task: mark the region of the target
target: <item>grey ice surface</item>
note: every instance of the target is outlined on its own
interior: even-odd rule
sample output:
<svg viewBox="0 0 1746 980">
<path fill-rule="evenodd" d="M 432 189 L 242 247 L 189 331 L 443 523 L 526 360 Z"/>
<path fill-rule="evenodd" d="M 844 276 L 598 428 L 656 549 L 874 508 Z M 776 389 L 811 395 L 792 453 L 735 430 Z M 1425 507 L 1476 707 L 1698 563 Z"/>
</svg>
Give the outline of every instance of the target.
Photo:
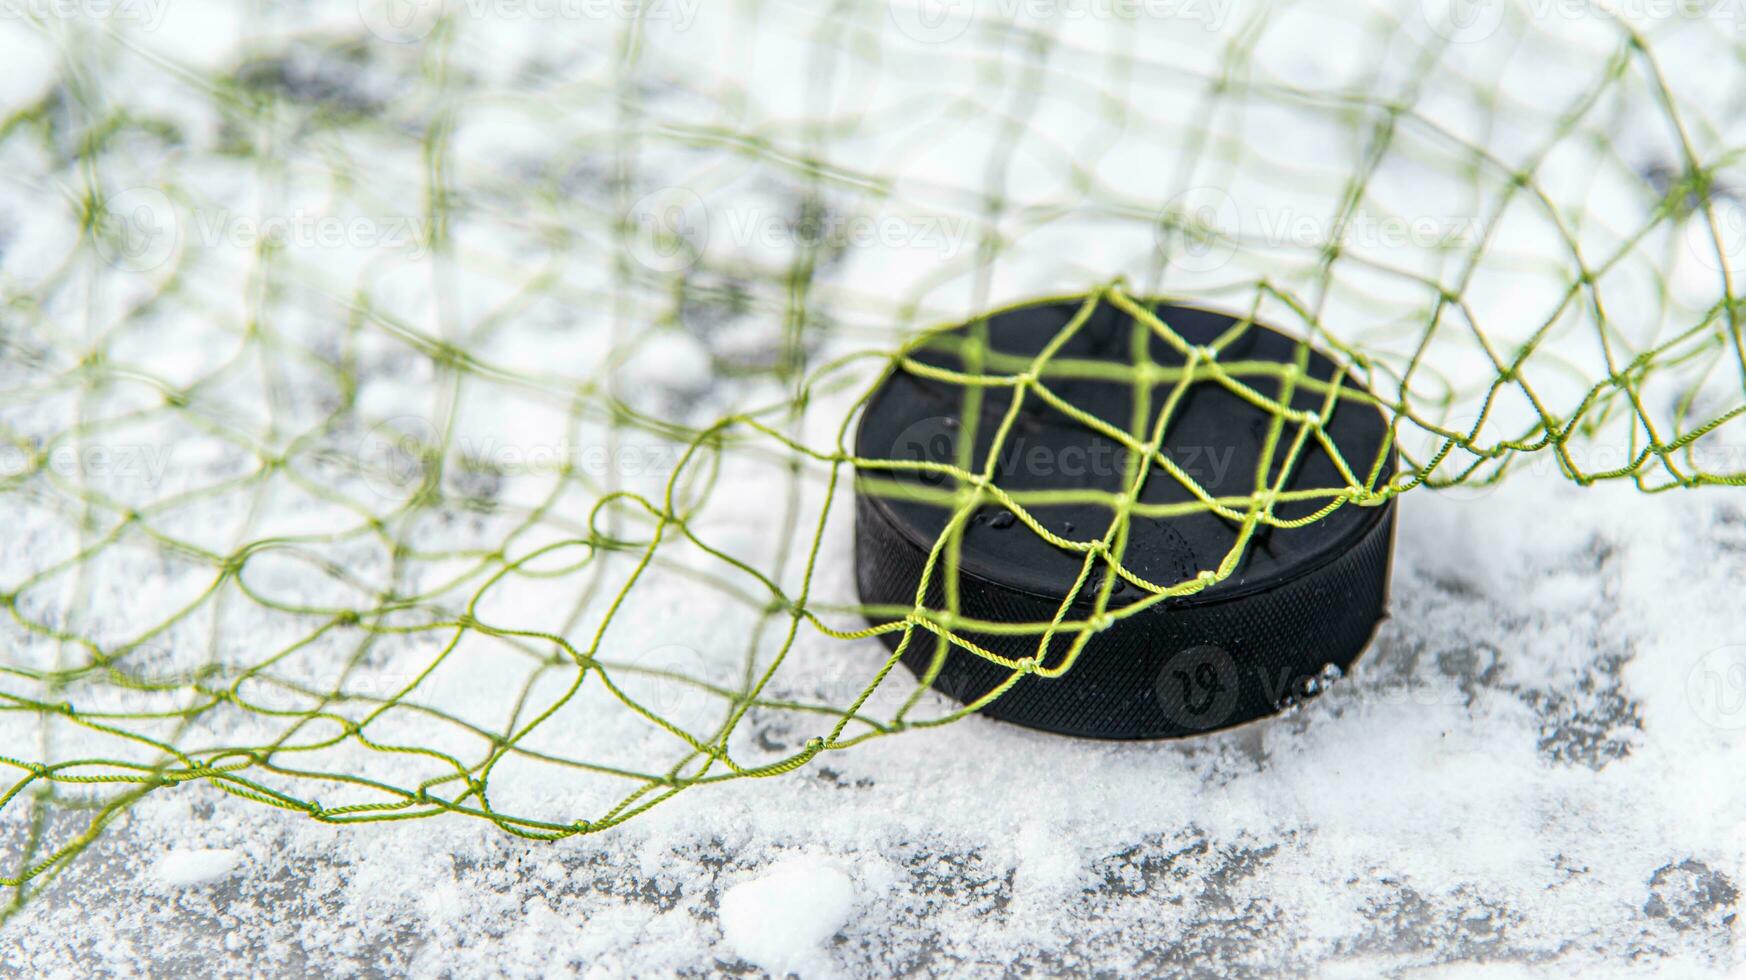
<svg viewBox="0 0 1746 980">
<path fill-rule="evenodd" d="M 854 909 L 796 970 L 803 975 L 1141 973 L 1172 976 L 1409 975 L 1450 966 L 1459 972 L 1720 975 L 1738 963 L 1741 814 L 1736 804 L 1738 736 L 1688 700 L 1687 675 L 1729 637 L 1708 631 L 1739 622 L 1726 598 L 1746 562 L 1746 511 L 1728 495 L 1692 496 L 1640 514 L 1629 495 L 1524 485 L 1479 501 L 1428 501 L 1405 509 L 1392 617 L 1354 674 L 1294 715 L 1211 738 L 1172 744 L 1116 746 L 1046 737 L 981 721 L 891 740 L 776 782 L 687 797 L 613 834 L 547 845 L 515 841 L 472 822 L 339 831 L 195 789 L 112 830 L 67 874 L 5 926 L 3 971 L 15 976 L 133 965 L 150 973 L 359 975 L 678 971 L 688 974 L 758 974 L 724 937 L 717 913 L 724 891 L 797 854 L 819 859 L 854 882 Z M 240 866 L 210 882 L 174 886 L 153 868 L 169 846 L 239 848 Z M 1502 563 L 1464 566 L 1459 536 L 1493 527 Z M 1690 562 L 1678 597 L 1666 596 L 1656 567 L 1681 555 Z M 6 823 L 0 856 L 18 847 L 20 824 Z M 1557 611 L 1544 610 L 1559 587 L 1568 593 Z M 1560 531 L 1534 525 L 1560 512 Z"/>
<path fill-rule="evenodd" d="M 301 442 L 309 456 L 357 447 L 379 419 L 409 419 L 435 430 L 432 380 L 459 360 L 451 342 L 505 369 L 469 376 L 458 431 L 488 445 L 547 446 L 572 436 L 561 411 L 575 382 L 609 375 L 648 417 L 706 425 L 716 411 L 782 400 L 794 392 L 778 368 L 883 345 L 930 318 L 960 317 L 1019 296 L 1152 280 L 1162 262 L 1158 220 L 1201 199 L 1178 189 L 1217 190 L 1253 237 L 1309 219 L 1312 239 L 1237 251 L 1229 267 L 1170 270 L 1177 293 L 1248 310 L 1263 279 L 1384 348 L 1411 353 L 1437 292 L 1411 274 L 1455 284 L 1466 254 L 1356 239 L 1323 292 L 1323 241 L 1361 170 L 1378 213 L 1472 224 L 1514 174 L 1473 166 L 1479 148 L 1509 161 L 1534 160 L 1590 262 L 1579 274 L 1543 211 L 1505 222 L 1463 299 L 1494 348 L 1478 351 L 1474 332 L 1445 324 L 1430 371 L 1471 372 L 1461 394 L 1484 393 L 1495 353 L 1533 338 L 1537 359 L 1525 373 L 1566 413 L 1612 371 L 1605 359 L 1717 320 L 1722 268 L 1664 226 L 1597 283 L 1586 274 L 1637 227 L 1661 220 L 1687 175 L 1667 107 L 1736 206 L 1738 32 L 1724 24 L 1664 23 L 1640 46 L 1603 19 L 1438 38 L 1416 3 L 1203 4 L 1220 22 L 983 24 L 951 39 L 916 33 L 908 4 L 654 3 L 704 24 L 376 18 L 387 4 L 167 1 L 80 22 L 56 12 L 86 4 L 13 3 L 47 16 L 0 18 L 0 313 L 6 432 L 45 444 L 85 411 L 144 412 L 163 428 L 124 429 L 133 450 L 176 446 L 160 495 L 239 479 L 305 431 L 352 442 Z M 511 838 L 479 819 L 445 818 L 344 828 L 243 801 L 198 782 L 151 792 L 0 927 L 0 975 L 1739 975 L 1741 887 L 1746 887 L 1746 502 L 1738 488 L 1642 495 L 1627 486 L 1577 489 L 1548 465 L 1490 491 L 1403 496 L 1391 616 L 1356 670 L 1289 716 L 1182 743 L 1106 744 L 1050 737 L 977 719 L 835 752 L 783 777 L 692 790 L 611 832 L 546 844 Z M 56 582 L 27 598 L 84 628 L 134 636 L 211 571 L 148 549 L 108 549 L 91 561 L 86 593 Z M 92 534 L 86 498 L 100 481 L 69 472 L 0 499 L 0 574 L 8 587 Z M 281 529 L 330 531 L 340 519 L 283 483 L 202 498 L 159 526 L 222 552 Z M 823 212 L 836 216 L 917 217 L 974 233 L 953 253 L 902 247 L 816 254 L 732 239 L 731 217 L 791 232 Z M 490 504 L 543 498 L 545 472 L 463 472 L 418 531 L 453 547 L 497 547 Z M 743 646 L 743 606 L 688 606 L 690 582 L 644 589 L 613 654 L 724 636 Z M 708 531 L 772 568 L 783 449 L 729 460 L 780 462 L 718 486 L 727 510 Z M 234 596 L 222 629 L 201 621 L 156 651 L 178 666 L 244 661 L 284 622 Z M 630 255 L 693 183 L 717 210 L 715 252 L 693 272 Z M 495 803 L 564 820 L 598 814 L 605 804 L 547 768 L 494 774 Z M 92 756 L 116 747 L 37 710 L 0 712 L 0 756 Z M 128 205 L 127 216 L 182 215 L 142 255 L 93 255 L 87 191 Z M 259 248 L 232 219 L 364 217 L 369 241 Z M 0 873 L 12 874 L 32 833 L 63 843 L 82 829 L 87 811 L 58 807 L 38 826 L 28 792 L 0 810 Z M 789 664 L 803 679 L 865 680 L 884 648 L 805 637 Z M 365 548 L 259 570 L 251 584 L 297 601 L 333 587 Z M 496 725 L 504 724 L 496 662 L 424 686 Z M 1534 326 L 1579 277 L 1604 294 L 1617 351 L 1580 314 L 1544 338 Z M 603 753 L 631 735 L 585 710 L 542 732 L 557 752 Z M 517 583 L 506 621 L 538 624 L 583 591 L 575 577 Z M 846 532 L 839 522 L 822 554 L 818 594 L 852 602 Z M 752 718 L 752 743 L 771 754 L 822 733 L 789 717 Z M 399 240 L 443 198 L 454 251 L 437 255 Z M 47 664 L 61 651 L 0 619 L 5 663 Z M 1563 113 L 1612 78 L 1621 88 L 1543 159 Z M 818 395 L 808 437 L 825 447 L 849 387 Z M 577 534 L 592 500 L 563 497 L 547 533 Z M 353 488 L 374 514 L 397 509 L 406 487 Z M 1002 251 L 987 278 L 968 268 L 985 239 Z M 1642 410 L 1665 421 L 1681 403 L 1651 390 Z M 405 732 L 416 745 L 454 732 L 439 724 Z M 236 425 L 226 442 L 188 419 Z M 336 405 L 356 396 L 356 415 L 328 425 Z M 259 740 L 259 719 L 219 716 Z M 104 400 L 84 385 L 108 365 Z"/>
</svg>

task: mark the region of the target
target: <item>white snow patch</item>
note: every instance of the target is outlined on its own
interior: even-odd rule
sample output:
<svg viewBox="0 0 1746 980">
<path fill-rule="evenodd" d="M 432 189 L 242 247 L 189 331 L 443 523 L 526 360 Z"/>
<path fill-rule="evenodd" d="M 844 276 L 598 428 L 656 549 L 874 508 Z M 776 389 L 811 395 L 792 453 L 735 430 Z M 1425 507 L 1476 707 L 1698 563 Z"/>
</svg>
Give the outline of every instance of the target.
<svg viewBox="0 0 1746 980">
<path fill-rule="evenodd" d="M 229 877 L 240 867 L 244 856 L 240 850 L 225 848 L 176 849 L 163 856 L 155 865 L 155 874 L 162 883 L 175 887 L 186 887 L 213 883 Z"/>
<path fill-rule="evenodd" d="M 848 875 L 827 861 L 813 858 L 795 858 L 778 862 L 761 876 L 732 886 L 721 899 L 719 912 L 724 938 L 738 955 L 775 974 L 819 975 L 828 971 L 828 962 L 821 947 L 847 923 L 854 904 L 854 886 Z"/>
</svg>

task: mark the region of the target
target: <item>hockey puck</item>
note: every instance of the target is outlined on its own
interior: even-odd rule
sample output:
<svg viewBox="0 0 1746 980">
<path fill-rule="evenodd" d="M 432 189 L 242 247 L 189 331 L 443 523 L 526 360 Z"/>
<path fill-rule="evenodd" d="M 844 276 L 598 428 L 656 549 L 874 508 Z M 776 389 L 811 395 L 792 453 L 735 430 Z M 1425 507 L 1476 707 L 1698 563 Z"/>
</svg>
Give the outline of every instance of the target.
<svg viewBox="0 0 1746 980">
<path fill-rule="evenodd" d="M 1396 471 L 1387 418 L 1359 382 L 1314 347 L 1275 329 L 1212 311 L 1141 301 L 1162 323 L 1153 324 L 1105 297 L 1017 306 L 919 339 L 869 398 L 858 427 L 855 550 L 858 589 L 871 623 L 914 617 L 910 629 L 880 634 L 914 674 L 989 717 L 1056 733 L 1105 738 L 1168 738 L 1230 727 L 1288 709 L 1345 672 L 1366 646 L 1386 610 L 1394 522 L 1392 498 L 1377 493 Z"/>
</svg>

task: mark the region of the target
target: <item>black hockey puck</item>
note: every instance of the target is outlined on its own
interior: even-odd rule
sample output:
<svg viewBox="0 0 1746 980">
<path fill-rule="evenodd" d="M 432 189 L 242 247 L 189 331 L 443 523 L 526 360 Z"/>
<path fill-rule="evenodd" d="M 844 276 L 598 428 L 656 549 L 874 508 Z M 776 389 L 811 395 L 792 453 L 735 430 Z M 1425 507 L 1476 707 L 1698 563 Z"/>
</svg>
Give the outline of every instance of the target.
<svg viewBox="0 0 1746 980">
<path fill-rule="evenodd" d="M 859 593 L 875 625 L 914 615 L 938 629 L 915 625 L 901 661 L 938 690 L 995 718 L 1051 732 L 1106 738 L 1177 737 L 1245 723 L 1313 696 L 1358 658 L 1386 610 L 1393 531 L 1393 499 L 1376 496 L 1396 470 L 1386 419 L 1373 398 L 1329 357 L 1280 331 L 1218 313 L 1146 301 L 1164 329 L 1104 298 L 1024 305 L 923 337 L 870 397 L 859 425 L 855 550 Z M 1016 667 L 939 638 L 942 630 Z M 1017 512 L 980 484 L 1009 493 L 1028 518 Z M 1251 517 L 1271 499 L 1272 522 Z M 880 635 L 896 651 L 904 631 Z M 1017 391 L 1025 392 L 1018 411 L 1007 420 Z"/>
</svg>

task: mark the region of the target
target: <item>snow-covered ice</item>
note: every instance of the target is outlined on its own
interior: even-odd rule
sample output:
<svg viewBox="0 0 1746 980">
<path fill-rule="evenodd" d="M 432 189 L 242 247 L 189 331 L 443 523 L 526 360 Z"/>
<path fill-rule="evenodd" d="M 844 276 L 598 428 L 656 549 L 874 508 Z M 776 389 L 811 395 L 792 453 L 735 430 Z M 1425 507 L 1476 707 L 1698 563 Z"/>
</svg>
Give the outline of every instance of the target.
<svg viewBox="0 0 1746 980">
<path fill-rule="evenodd" d="M 377 779 L 563 825 L 605 814 L 625 793 L 613 771 L 671 765 L 689 749 L 591 684 L 494 763 L 488 786 L 456 788 L 447 759 L 479 760 L 565 691 L 573 661 L 469 631 L 450 648 L 407 625 L 437 611 L 587 646 L 651 521 L 634 507 L 592 509 L 618 490 L 670 505 L 713 551 L 685 550 L 675 526 L 599 643 L 628 695 L 695 729 L 720 721 L 724 701 L 670 674 L 732 688 L 779 645 L 751 567 L 794 589 L 824 492 L 823 466 L 743 427 L 670 487 L 683 448 L 665 428 L 797 399 L 793 364 L 851 360 L 798 411 L 760 415 L 768 430 L 828 450 L 856 395 L 857 353 L 890 349 L 917 326 L 1025 297 L 1127 281 L 1246 309 L 1263 278 L 1319 318 L 1396 382 L 1444 288 L 1454 291 L 1408 399 L 1466 432 L 1503 356 L 1533 341 L 1526 368 L 1546 411 L 1568 420 L 1595 383 L 1718 310 L 1722 269 L 1746 265 L 1739 227 L 1658 221 L 1689 151 L 1736 197 L 1742 69 L 1732 28 L 1718 18 L 1647 22 L 1640 49 L 1600 14 L 1525 5 L 1440 35 L 1417 4 L 1166 5 L 1184 16 L 1132 22 L 1089 14 L 1000 30 L 1001 4 L 961 4 L 919 21 L 909 5 L 653 4 L 634 34 L 600 4 L 450 4 L 451 20 L 383 20 L 375 0 L 262 5 L 249 15 L 178 1 L 105 6 L 94 24 L 50 3 L 0 22 L 6 180 L 0 183 L 0 590 L 0 773 L 35 775 L 13 760 L 165 764 L 150 738 L 180 745 L 318 744 L 241 771 L 294 801 L 196 779 L 154 785 L 0 926 L 0 974 L 832 975 L 1738 975 L 1746 961 L 1737 912 L 1746 877 L 1745 503 L 1737 486 L 1644 495 L 1621 480 L 1581 489 L 1542 454 L 1500 484 L 1403 495 L 1390 616 L 1354 670 L 1292 714 L 1190 741 L 1119 745 L 1050 737 L 977 718 L 827 752 L 790 774 L 695 787 L 609 831 L 541 843 L 459 816 L 349 825 Z M 1716 328 L 1714 349 L 1643 380 L 1572 453 L 1592 473 L 1631 458 L 1621 425 L 1640 410 L 1665 439 L 1707 407 L 1740 399 Z M 0 809 L 0 876 L 82 833 L 115 785 L 62 782 L 52 802 L 30 785 Z M 845 704 L 885 661 L 878 641 L 837 642 L 805 628 L 777 679 L 782 696 Z M 829 732 L 822 715 L 775 710 L 748 715 L 734 750 L 782 759 Z M 810 599 L 840 626 L 853 599 L 846 511 L 825 527 Z M 1160 260 L 1160 206 L 1204 203 L 1236 245 Z M 190 685 L 114 684 L 99 667 L 62 686 L 34 680 L 91 655 L 86 640 L 145 677 L 222 677 L 251 711 Z M 147 239 L 89 237 L 86 191 L 124 205 Z M 302 645 L 324 610 L 381 610 L 412 595 L 423 601 L 366 639 L 354 614 Z M 1536 406 L 1506 383 L 1482 440 L 1523 432 Z M 1746 459 L 1738 418 L 1693 446 L 1719 469 Z M 1371 175 L 1338 263 L 1324 243 L 1358 173 Z M 476 567 L 554 547 L 483 592 Z M 427 448 L 460 446 L 429 506 Z M 1562 142 L 1560 111 L 1595 91 L 1605 95 Z M 1465 267 L 1480 213 L 1494 219 L 1487 261 Z M 860 220 L 879 233 L 857 245 L 812 234 Z M 1700 391 L 1673 386 L 1698 362 L 1720 365 Z M 411 708 L 346 715 L 415 690 Z M 239 245 L 265 219 L 284 240 Z M 1539 179 L 1506 206 L 1517 167 Z M 37 448 L 61 449 L 27 478 Z"/>
</svg>

